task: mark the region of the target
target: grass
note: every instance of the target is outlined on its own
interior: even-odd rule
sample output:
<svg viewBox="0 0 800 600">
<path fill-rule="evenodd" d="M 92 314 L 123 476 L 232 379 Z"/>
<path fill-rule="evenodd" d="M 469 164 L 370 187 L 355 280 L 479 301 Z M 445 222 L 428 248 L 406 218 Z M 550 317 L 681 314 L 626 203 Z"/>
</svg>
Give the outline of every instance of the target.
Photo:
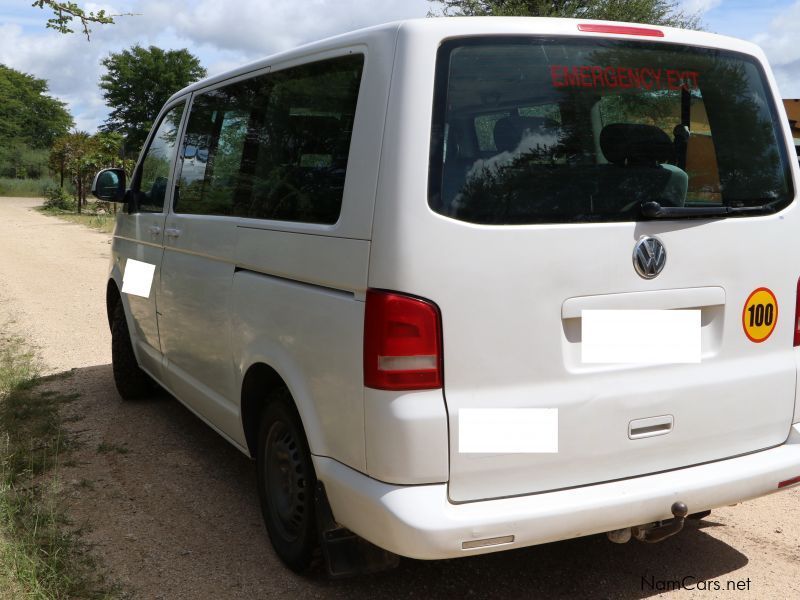
<svg viewBox="0 0 800 600">
<path fill-rule="evenodd" d="M 54 185 L 54 183 L 50 178 L 36 179 L 26 179 L 0 178 L 0 196 L 21 197 L 39 197 L 43 196 L 45 188 L 49 185 Z"/>
<path fill-rule="evenodd" d="M 20 339 L 0 335 L 0 598 L 60 599 L 65 598 L 109 598 L 113 593 L 89 555 L 78 531 L 73 529 L 64 510 L 64 487 L 59 479 L 59 468 L 76 443 L 64 428 L 59 409 L 77 396 L 40 390 L 45 380 L 40 378 L 37 360 Z"/>
<path fill-rule="evenodd" d="M 75 212 L 55 208 L 39 207 L 40 212 L 46 215 L 54 216 L 67 221 L 80 224 L 85 226 L 105 233 L 109 233 L 113 232 L 115 221 L 115 215 L 107 213 L 97 212 L 97 208 L 90 204 L 80 215 Z"/>
</svg>

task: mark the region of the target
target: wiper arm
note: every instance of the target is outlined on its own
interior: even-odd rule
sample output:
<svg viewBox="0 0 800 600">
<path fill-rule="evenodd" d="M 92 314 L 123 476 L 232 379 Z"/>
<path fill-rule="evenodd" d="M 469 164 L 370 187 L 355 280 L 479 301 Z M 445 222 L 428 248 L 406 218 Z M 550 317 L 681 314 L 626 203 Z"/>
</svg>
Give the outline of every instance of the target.
<svg viewBox="0 0 800 600">
<path fill-rule="evenodd" d="M 751 213 L 752 214 L 771 212 L 773 209 L 772 203 L 755 206 L 742 207 L 722 206 L 708 206 L 680 207 L 662 206 L 658 201 L 646 201 L 641 204 L 641 211 L 644 216 L 648 218 L 672 218 L 714 216 Z"/>
</svg>

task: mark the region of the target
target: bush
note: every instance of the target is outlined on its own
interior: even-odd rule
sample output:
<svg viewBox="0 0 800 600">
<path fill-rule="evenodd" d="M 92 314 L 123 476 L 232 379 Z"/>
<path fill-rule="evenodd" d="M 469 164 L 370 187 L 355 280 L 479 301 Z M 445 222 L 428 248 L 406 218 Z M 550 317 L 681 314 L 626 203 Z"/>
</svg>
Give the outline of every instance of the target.
<svg viewBox="0 0 800 600">
<path fill-rule="evenodd" d="M 47 176 L 49 150 L 32 148 L 23 143 L 17 142 L 0 147 L 0 177 L 4 177 L 20 179 L 38 179 Z"/>
<path fill-rule="evenodd" d="M 47 187 L 54 185 L 51 179 L 37 180 L 39 179 L 21 179 L 0 177 L 0 196 L 25 197 L 42 197 Z"/>
<path fill-rule="evenodd" d="M 65 189 L 55 185 L 51 185 L 46 187 L 43 194 L 45 198 L 44 207 L 49 209 L 70 210 L 75 210 L 75 201 L 71 194 Z"/>
</svg>

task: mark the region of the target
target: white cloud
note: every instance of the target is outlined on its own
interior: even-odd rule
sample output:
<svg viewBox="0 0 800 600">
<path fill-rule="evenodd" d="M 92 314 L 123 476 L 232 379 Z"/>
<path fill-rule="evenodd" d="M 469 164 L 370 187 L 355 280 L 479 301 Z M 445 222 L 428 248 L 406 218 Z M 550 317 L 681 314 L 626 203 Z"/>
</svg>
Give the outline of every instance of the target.
<svg viewBox="0 0 800 600">
<path fill-rule="evenodd" d="M 118 17 L 114 25 L 93 27 L 91 43 L 79 33 L 65 36 L 44 28 L 48 13 L 35 8 L 21 6 L 0 19 L 0 63 L 48 80 L 51 93 L 67 102 L 80 128 L 92 131 L 103 121 L 107 113 L 97 84 L 103 71 L 100 61 L 109 54 L 138 43 L 144 46 L 155 45 L 167 49 L 186 48 L 199 57 L 210 74 L 216 74 L 249 61 L 317 39 L 392 20 L 425 16 L 431 5 L 426 0 L 190 0 L 99 0 L 85 6 L 93 10 L 101 8 L 116 13 L 133 13 L 137 16 Z M 750 38 L 759 27 L 763 32 L 754 38 L 769 54 L 783 93 L 788 97 L 800 97 L 800 46 L 797 42 L 797 24 L 800 20 L 800 0 L 794 0 L 791 8 L 766 4 L 743 9 L 740 3 L 728 0 L 682 0 L 682 6 L 691 12 L 705 13 L 716 8 L 710 29 Z"/>
<path fill-rule="evenodd" d="M 212 0 L 198 0 L 189 10 L 181 11 L 175 15 L 175 28 L 179 35 L 199 43 L 207 43 L 221 49 L 234 49 L 257 54 L 267 54 L 293 47 L 303 43 L 366 26 L 411 16 L 424 17 L 430 4 L 425 0 L 393 0 L 378 3 L 368 0 L 305 0 L 300 11 L 298 0 L 273 0 L 268 5 L 261 0 L 238 0 L 235 10 L 231 10 L 230 4 Z"/>
<path fill-rule="evenodd" d="M 425 16 L 429 6 L 428 0 L 384 0 L 378 3 L 366 0 L 210 0 L 108 0 L 84 4 L 89 11 L 103 9 L 111 13 L 134 13 L 134 16 L 117 17 L 115 25 L 94 25 L 89 43 L 78 31 L 71 35 L 61 35 L 44 27 L 48 14 L 36 8 L 28 8 L 0 20 L 0 62 L 48 81 L 51 94 L 67 102 L 79 128 L 94 131 L 102 122 L 108 113 L 97 85 L 103 70 L 99 62 L 109 54 L 134 45 L 155 45 L 165 49 L 186 48 L 198 57 L 212 75 L 258 58 L 308 42 L 362 27 L 399 19 Z"/>
<path fill-rule="evenodd" d="M 787 98 L 800 98 L 800 45 L 798 41 L 797 25 L 800 21 L 800 0 L 796 0 L 789 6 L 782 10 L 780 16 L 775 18 L 769 25 L 768 30 L 757 34 L 752 40 L 763 48 L 769 59 L 779 85 L 782 97 Z"/>
<path fill-rule="evenodd" d="M 0 63 L 47 80 L 51 95 L 58 97 L 66 102 L 77 122 L 84 128 L 94 131 L 98 122 L 89 122 L 83 114 L 83 107 L 96 106 L 98 93 L 96 85 L 100 70 L 99 64 L 94 53 L 85 51 L 87 42 L 76 37 L 60 35 L 54 32 L 37 35 L 27 35 L 19 25 L 2 25 L 0 29 Z M 95 107 L 94 116 L 99 115 Z"/>
<path fill-rule="evenodd" d="M 702 14 L 707 12 L 721 5 L 723 0 L 683 0 L 682 5 L 685 10 L 691 14 L 697 13 Z"/>
</svg>

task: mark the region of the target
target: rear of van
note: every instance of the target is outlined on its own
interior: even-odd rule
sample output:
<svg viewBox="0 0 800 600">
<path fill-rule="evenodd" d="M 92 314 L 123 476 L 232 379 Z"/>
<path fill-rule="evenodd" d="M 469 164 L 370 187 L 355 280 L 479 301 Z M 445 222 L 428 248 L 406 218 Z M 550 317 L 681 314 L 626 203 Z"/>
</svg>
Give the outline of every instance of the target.
<svg viewBox="0 0 800 600">
<path fill-rule="evenodd" d="M 798 169 L 774 80 L 762 52 L 751 44 L 715 35 L 664 28 L 566 20 L 494 18 L 414 21 L 400 27 L 384 136 L 370 256 L 365 328 L 365 410 L 367 479 L 323 457 L 314 460 L 338 521 L 387 550 L 420 558 L 445 558 L 540 543 L 669 519 L 672 502 L 683 501 L 693 513 L 800 484 L 800 404 L 797 397 L 800 224 L 796 201 Z"/>
</svg>

